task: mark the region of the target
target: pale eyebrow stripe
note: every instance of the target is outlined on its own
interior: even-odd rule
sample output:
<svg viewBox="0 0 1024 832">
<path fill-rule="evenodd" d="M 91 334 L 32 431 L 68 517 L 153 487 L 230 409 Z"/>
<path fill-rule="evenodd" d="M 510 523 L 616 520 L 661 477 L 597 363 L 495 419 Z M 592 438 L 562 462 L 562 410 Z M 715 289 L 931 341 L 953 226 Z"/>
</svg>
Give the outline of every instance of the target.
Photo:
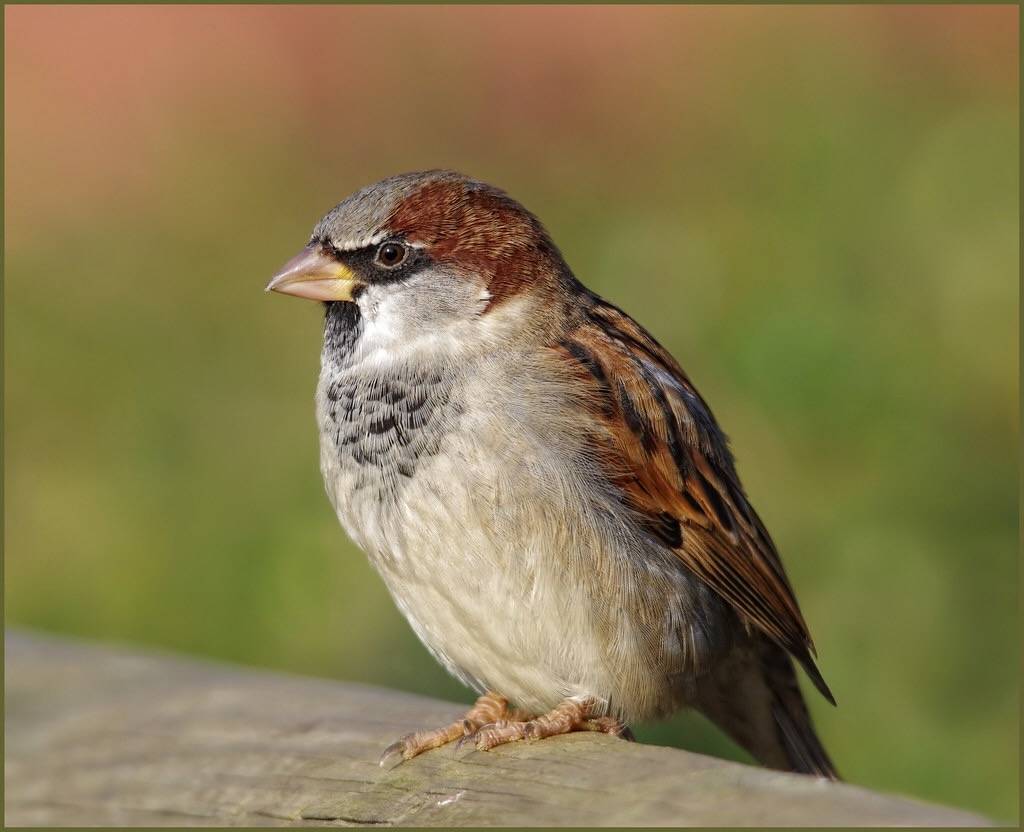
<svg viewBox="0 0 1024 832">
<path fill-rule="evenodd" d="M 388 236 L 382 233 L 378 233 L 367 237 L 347 240 L 339 242 L 331 241 L 331 244 L 337 251 L 348 252 L 359 250 L 380 243 Z"/>
<path fill-rule="evenodd" d="M 346 252 L 355 251 L 375 245 L 387 239 L 390 235 L 380 232 L 370 236 L 357 239 L 352 239 L 337 243 L 331 240 L 331 244 L 337 251 Z M 416 249 L 421 249 L 425 247 L 425 243 L 417 242 L 403 241 L 406 246 Z"/>
</svg>

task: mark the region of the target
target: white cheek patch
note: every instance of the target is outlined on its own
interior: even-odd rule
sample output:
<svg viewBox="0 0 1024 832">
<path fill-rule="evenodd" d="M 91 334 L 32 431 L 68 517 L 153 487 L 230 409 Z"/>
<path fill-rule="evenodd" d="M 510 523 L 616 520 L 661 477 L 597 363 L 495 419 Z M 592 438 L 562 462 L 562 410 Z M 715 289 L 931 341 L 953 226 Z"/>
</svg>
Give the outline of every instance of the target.
<svg viewBox="0 0 1024 832">
<path fill-rule="evenodd" d="M 376 366 L 409 361 L 449 362 L 481 346 L 481 339 L 486 337 L 480 314 L 489 296 L 486 291 L 464 280 L 443 273 L 430 272 L 417 274 L 407 283 L 397 284 L 369 285 L 357 300 L 362 313 L 362 331 L 356 347 L 358 359 Z"/>
<path fill-rule="evenodd" d="M 400 310 L 395 309 L 395 305 L 391 298 L 386 297 L 377 299 L 368 310 L 369 314 L 364 314 L 362 339 L 366 341 L 367 346 L 386 347 L 393 345 L 403 334 L 403 322 L 401 317 Z"/>
</svg>

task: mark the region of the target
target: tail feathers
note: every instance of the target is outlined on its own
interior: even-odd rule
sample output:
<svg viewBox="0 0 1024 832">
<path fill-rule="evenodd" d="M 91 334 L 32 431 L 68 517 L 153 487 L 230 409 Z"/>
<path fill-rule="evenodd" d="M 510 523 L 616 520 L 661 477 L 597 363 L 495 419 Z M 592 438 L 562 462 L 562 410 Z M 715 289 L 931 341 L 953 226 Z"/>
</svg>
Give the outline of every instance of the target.
<svg viewBox="0 0 1024 832">
<path fill-rule="evenodd" d="M 793 663 L 785 651 L 764 639 L 757 639 L 749 648 L 738 650 L 723 664 L 701 682 L 697 706 L 704 714 L 766 766 L 838 780 L 839 775 L 816 733 L 797 681 Z"/>
<path fill-rule="evenodd" d="M 791 771 L 819 776 L 834 780 L 840 780 L 839 776 L 832 762 L 816 734 L 809 718 L 803 719 L 795 715 L 782 702 L 775 702 L 772 707 L 773 715 L 783 743 Z"/>
</svg>

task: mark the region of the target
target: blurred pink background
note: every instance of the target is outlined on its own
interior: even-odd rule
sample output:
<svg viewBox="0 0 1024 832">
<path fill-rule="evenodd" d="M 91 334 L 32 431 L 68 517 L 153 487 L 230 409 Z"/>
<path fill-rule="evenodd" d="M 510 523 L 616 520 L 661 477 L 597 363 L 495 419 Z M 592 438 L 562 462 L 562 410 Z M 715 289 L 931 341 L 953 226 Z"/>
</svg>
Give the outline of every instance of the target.
<svg viewBox="0 0 1024 832">
<path fill-rule="evenodd" d="M 51 217 L 66 223 L 102 206 L 124 209 L 158 198 L 161 178 L 177 163 L 179 133 L 196 142 L 249 146 L 283 141 L 299 145 L 327 168 L 357 166 L 362 155 L 460 160 L 489 143 L 563 178 L 595 164 L 630 165 L 631 159 L 609 154 L 615 135 L 628 136 L 632 157 L 649 145 L 656 152 L 667 131 L 693 134 L 695 148 L 728 135 L 732 101 L 741 100 L 745 73 L 731 71 L 729 60 L 770 63 L 778 55 L 744 55 L 744 43 L 770 30 L 786 41 L 798 38 L 859 52 L 877 50 L 878 68 L 896 88 L 925 63 L 969 86 L 1014 84 L 1019 10 L 1014 6 L 634 7 L 484 7 L 6 6 L 6 203 L 9 238 L 42 231 Z M 658 171 L 634 165 L 627 167 L 638 188 Z"/>
</svg>

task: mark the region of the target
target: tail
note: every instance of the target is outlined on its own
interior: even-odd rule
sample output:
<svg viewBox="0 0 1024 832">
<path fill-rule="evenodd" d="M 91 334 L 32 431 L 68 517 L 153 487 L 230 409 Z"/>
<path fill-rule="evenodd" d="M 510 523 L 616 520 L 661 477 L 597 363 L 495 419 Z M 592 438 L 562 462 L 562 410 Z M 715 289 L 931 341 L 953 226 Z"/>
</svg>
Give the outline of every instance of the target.
<svg viewBox="0 0 1024 832">
<path fill-rule="evenodd" d="M 815 731 L 796 678 L 793 662 L 784 650 L 760 636 L 755 636 L 749 646 L 737 650 L 699 683 L 697 708 L 763 764 L 773 768 L 819 776 L 834 780 L 840 779 L 836 770 Z"/>
</svg>

